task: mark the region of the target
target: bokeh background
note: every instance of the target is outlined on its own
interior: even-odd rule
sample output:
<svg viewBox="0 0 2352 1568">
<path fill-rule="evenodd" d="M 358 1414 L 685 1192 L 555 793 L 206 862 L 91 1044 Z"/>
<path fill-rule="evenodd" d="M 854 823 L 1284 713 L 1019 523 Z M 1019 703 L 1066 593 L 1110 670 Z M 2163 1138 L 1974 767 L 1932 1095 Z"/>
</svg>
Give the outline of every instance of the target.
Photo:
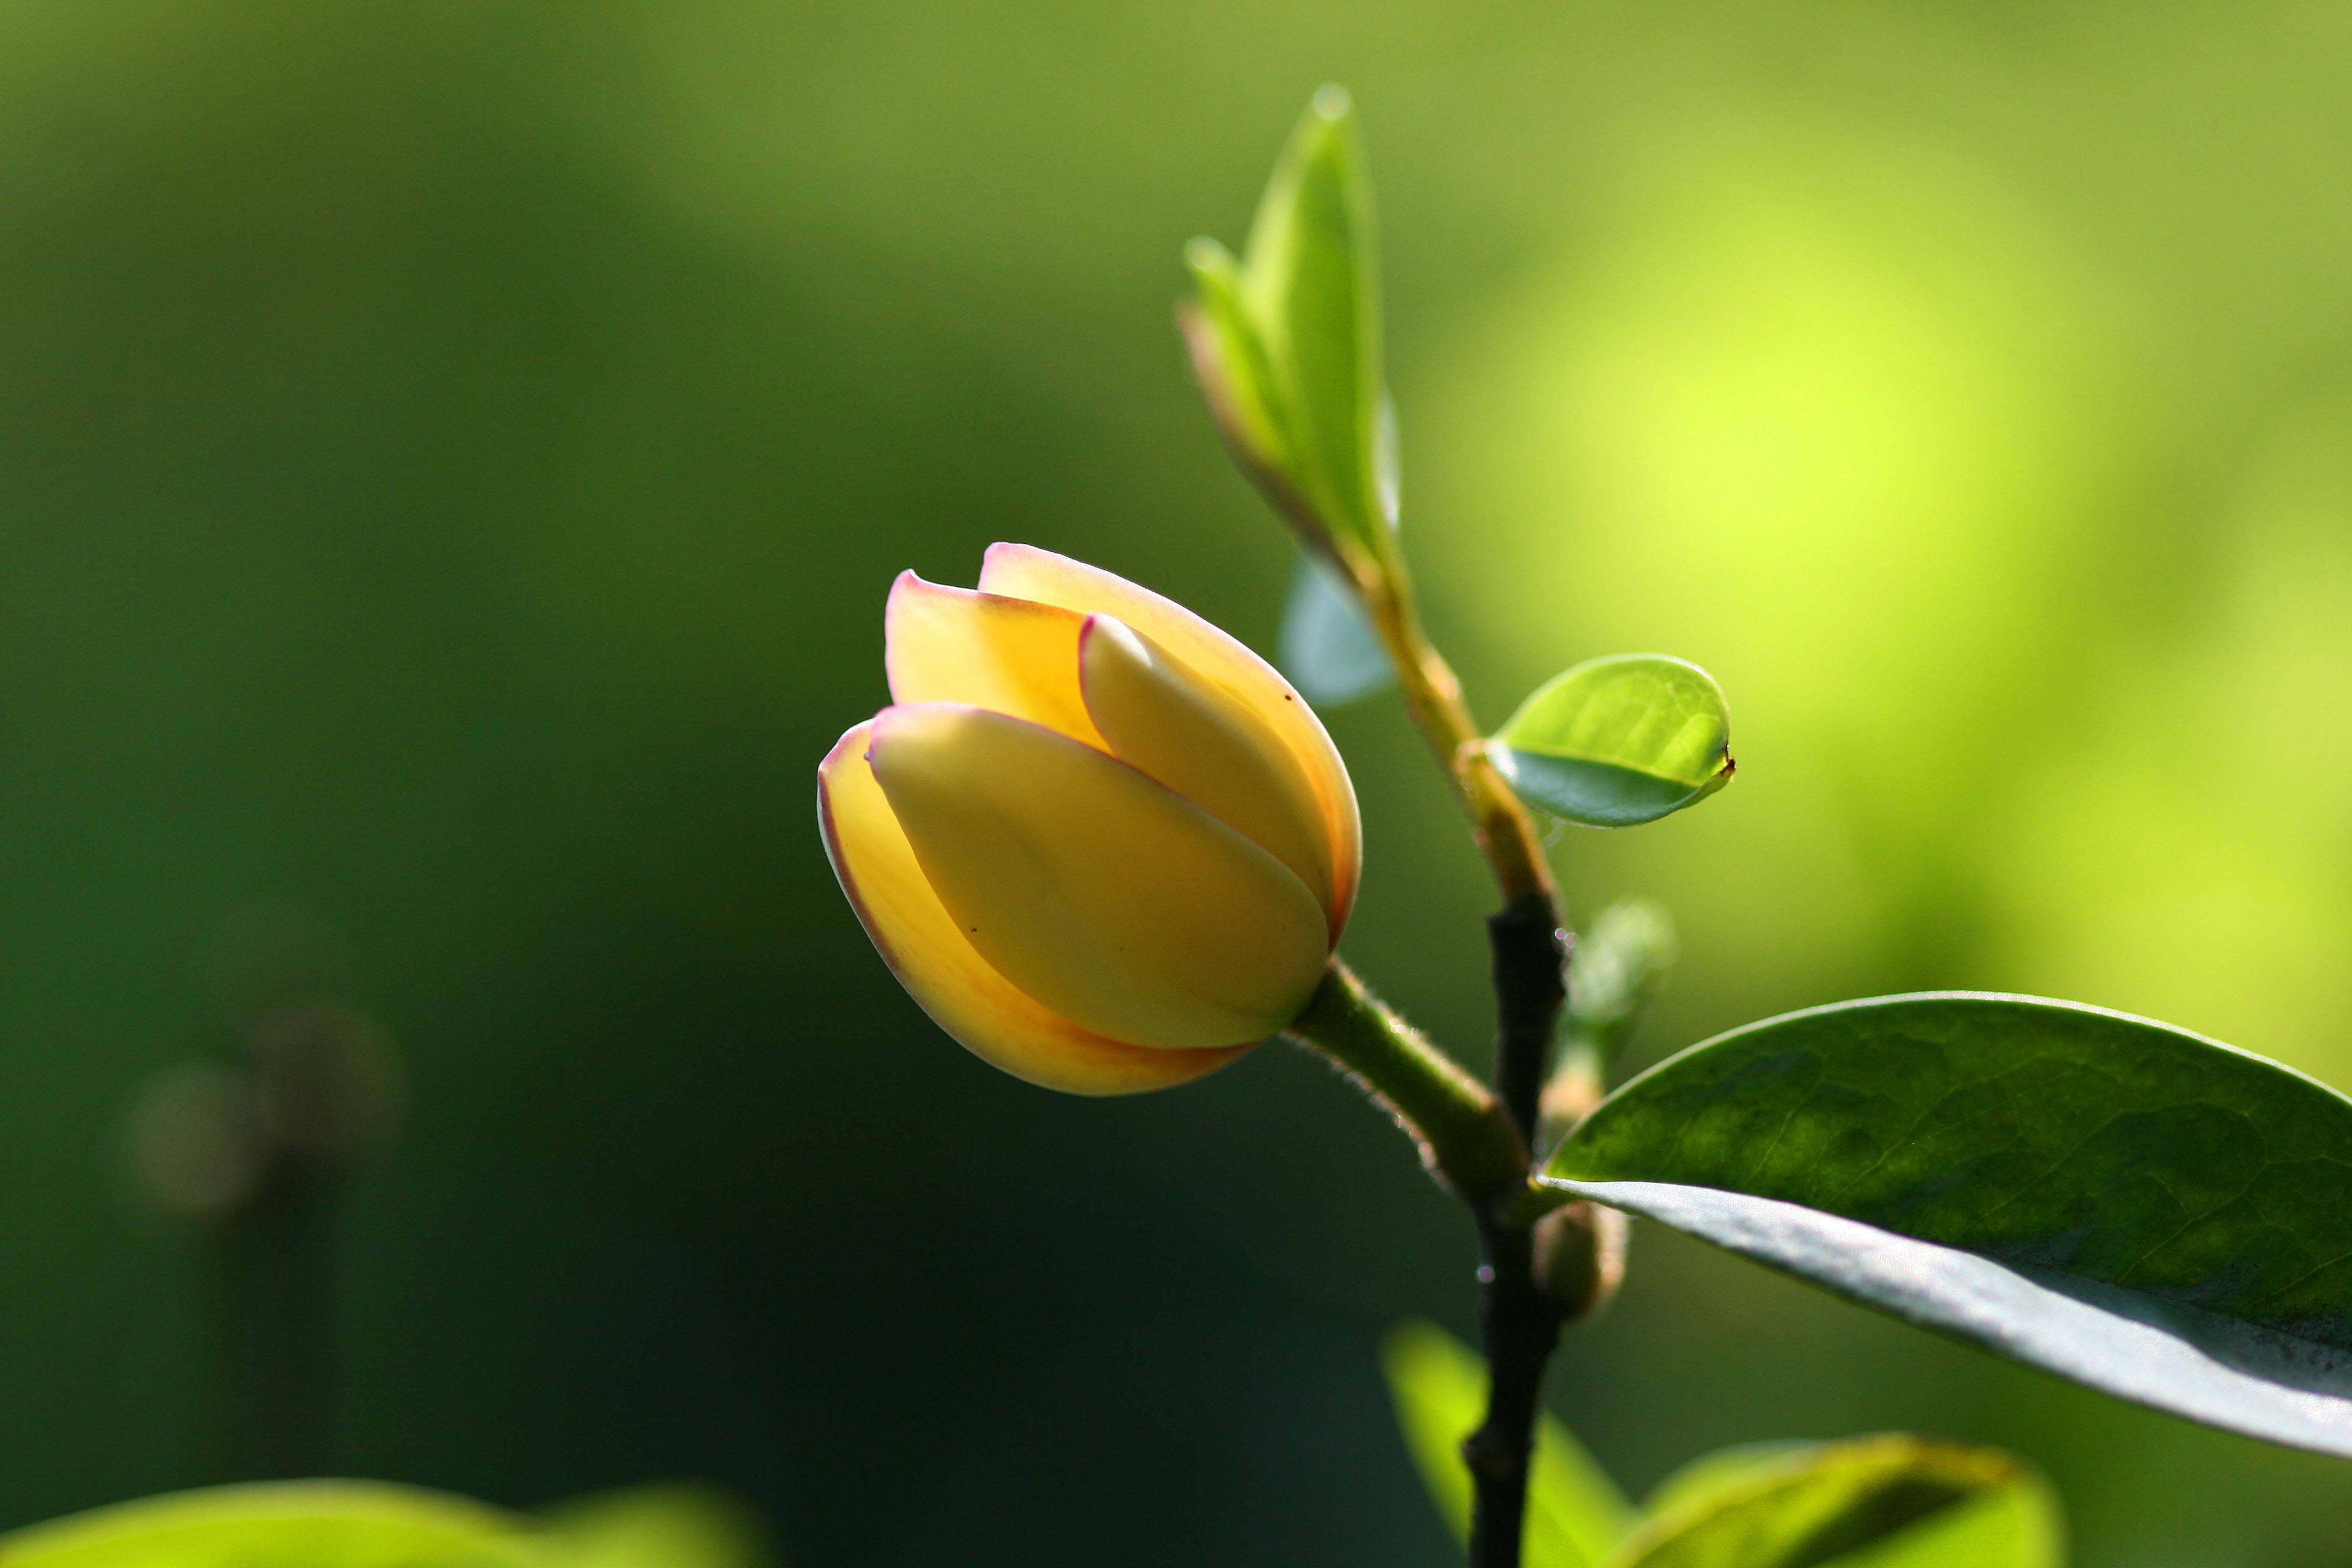
<svg viewBox="0 0 2352 1568">
<path fill-rule="evenodd" d="M 1270 647 L 1290 548 L 1216 447 L 1170 322 L 1187 236 L 1239 237 L 1281 138 L 1320 81 L 1356 90 L 1381 202 L 1408 535 L 1436 627 L 1491 721 L 1560 665 L 1647 647 L 1705 662 L 1733 695 L 1739 783 L 1698 810 L 1632 834 L 1563 833 L 1556 858 L 1580 910 L 1641 890 L 1676 910 L 1686 952 L 1644 1054 L 1785 1007 L 1919 985 L 2023 988 L 2158 1015 L 2352 1083 L 2352 10 L 2318 1 L 1193 4 L 20 0 L 0 16 L 0 1524 L 205 1479 L 207 1325 L 195 1239 L 142 1209 L 123 1170 L 124 1107 L 149 1074 L 222 1047 L 215 950 L 246 909 L 290 900 L 343 933 L 352 996 L 401 1042 L 413 1097 L 405 1140 L 352 1194 L 340 1253 L 334 1468 L 529 1503 L 657 1476 L 709 1477 L 753 1500 L 796 1564 L 1439 1565 L 1450 1560 L 1389 1428 L 1372 1346 L 1406 1313 L 1469 1327 L 1471 1240 L 1391 1131 L 1311 1061 L 1271 1047 L 1192 1089 L 1108 1104 L 1054 1097 L 996 1075 L 937 1035 L 888 980 L 831 882 L 812 822 L 813 766 L 837 732 L 883 701 L 879 606 L 897 569 L 966 583 L 994 538 L 1067 550 L 1158 587 Z M 2055 1475 L 2091 1568 L 2352 1564 L 2352 1470 L 2142 1414 L 1910 1332 L 1666 1235 L 1642 1231 L 1624 1298 L 1566 1348 L 1552 1402 L 1630 1487 L 1721 1443 L 1901 1427 L 2008 1445 Z M 1391 701 L 1331 717 L 1364 799 L 1370 866 L 1349 952 L 1421 1022 L 1483 1058 L 1482 869 Z"/>
</svg>

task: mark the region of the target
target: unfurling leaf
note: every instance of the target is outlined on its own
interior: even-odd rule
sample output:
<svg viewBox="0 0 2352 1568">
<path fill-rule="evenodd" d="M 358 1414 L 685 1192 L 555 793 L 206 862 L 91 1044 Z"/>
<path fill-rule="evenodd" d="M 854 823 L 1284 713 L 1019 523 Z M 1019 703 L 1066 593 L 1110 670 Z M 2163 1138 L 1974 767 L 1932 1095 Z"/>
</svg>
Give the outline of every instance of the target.
<svg viewBox="0 0 2352 1568">
<path fill-rule="evenodd" d="M 1302 551 L 1294 573 L 1284 613 L 1279 642 L 1281 668 L 1300 692 L 1318 707 L 1338 706 L 1384 689 L 1394 680 L 1394 668 L 1351 587 L 1339 580 L 1337 569 Z"/>
<path fill-rule="evenodd" d="M 1607 1563 L 1606 1568 L 2055 1568 L 2063 1562 L 2063 1527 L 2054 1497 L 2037 1474 L 2004 1454 L 1897 1436 L 1884 1436 L 1832 1444 L 1732 1452 L 1699 1461 L 1661 1487 L 1643 1521 Z"/>
<path fill-rule="evenodd" d="M 2352 1100 L 2277 1064 L 2163 1025 L 2074 1004 L 1983 994 L 1938 994 L 1845 1003 L 1766 1020 L 1690 1048 L 1619 1088 L 1556 1150 L 1541 1179 L 1559 1191 L 1648 1216 L 1898 1316 L 2130 1401 L 2253 1436 L 2352 1458 Z"/>
<path fill-rule="evenodd" d="M 1257 211 L 1240 261 L 1212 240 L 1195 239 L 1186 251 L 1198 293 L 1181 317 L 1197 373 L 1224 435 L 1239 460 L 1315 546 L 1352 569 L 1376 567 L 1392 558 L 1389 535 L 1394 521 L 1393 433 L 1385 421 L 1376 256 L 1370 188 L 1347 93 L 1328 86 L 1318 92 L 1283 154 Z"/>
<path fill-rule="evenodd" d="M 1436 1508 L 1458 1540 L 1468 1538 L 1472 1500 L 1471 1481 L 1462 1460 L 1462 1443 L 1483 1419 L 1487 1394 L 1487 1371 L 1480 1357 L 1440 1329 L 1423 1322 L 1405 1322 L 1391 1331 L 1382 1347 L 1382 1362 L 1402 1435 Z M 1525 1568 L 1599 1568 L 1632 1526 L 1634 1511 L 1613 1482 L 1561 1423 L 1547 1415 L 1540 1418 L 1529 1481 L 1524 1552 Z"/>
<path fill-rule="evenodd" d="M 1659 655 L 1620 655 L 1588 660 L 1559 675 L 1532 693 L 1487 746 L 1495 763 L 1517 793 L 1532 805 L 1585 826 L 1616 827 L 1649 822 L 1692 805 L 1722 786 L 1732 775 L 1727 704 L 1719 687 L 1706 671 L 1685 661 Z"/>
</svg>

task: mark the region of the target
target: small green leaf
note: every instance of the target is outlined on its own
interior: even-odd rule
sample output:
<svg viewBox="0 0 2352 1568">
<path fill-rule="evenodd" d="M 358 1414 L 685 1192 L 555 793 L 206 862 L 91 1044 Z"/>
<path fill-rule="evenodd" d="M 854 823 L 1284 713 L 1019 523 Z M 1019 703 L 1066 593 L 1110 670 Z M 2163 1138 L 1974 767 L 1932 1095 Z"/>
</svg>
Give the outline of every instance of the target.
<svg viewBox="0 0 2352 1568">
<path fill-rule="evenodd" d="M 1350 100 L 1342 89 L 1319 89 L 1286 148 L 1257 210 L 1246 246 L 1240 285 L 1286 405 L 1297 458 L 1329 526 L 1380 559 L 1385 553 L 1381 535 L 1389 525 L 1377 469 L 1378 421 L 1384 396 L 1381 355 L 1377 269 L 1370 195 Z"/>
<path fill-rule="evenodd" d="M 527 1529 L 518 1518 L 463 1499 L 379 1482 L 301 1481 L 235 1486 L 164 1496 L 108 1507 L 0 1536 L 0 1560 L 12 1568 L 457 1568 L 536 1564 Z"/>
<path fill-rule="evenodd" d="M 1458 1539 L 1468 1539 L 1473 1488 L 1461 1454 L 1462 1443 L 1483 1420 L 1487 1393 L 1487 1372 L 1481 1358 L 1433 1324 L 1408 1321 L 1392 1330 L 1382 1346 L 1382 1360 L 1402 1433 L 1436 1509 Z M 1633 1509 L 1614 1483 L 1563 1425 L 1547 1415 L 1540 1419 L 1529 1484 L 1524 1560 L 1527 1568 L 1598 1568 L 1633 1524 Z"/>
<path fill-rule="evenodd" d="M 1200 237 L 1189 244 L 1185 257 L 1196 285 L 1196 300 L 1179 314 L 1202 392 L 1236 460 L 1302 526 L 1323 531 L 1295 477 L 1297 462 L 1285 426 L 1286 416 L 1261 338 L 1242 298 L 1240 268 L 1229 252 L 1213 239 Z"/>
<path fill-rule="evenodd" d="M 2038 1476 L 2005 1454 L 1887 1435 L 1760 1457 L 1743 1451 L 1727 1462 L 1701 1460 L 1706 1473 L 1672 1479 L 1662 1500 L 1608 1562 L 1607 1568 L 2056 1568 L 2063 1561 L 2063 1527 L 2054 1498 Z"/>
<path fill-rule="evenodd" d="M 1607 907 L 1579 934 L 1570 963 L 1568 1001 L 1560 1023 L 1570 1038 L 1587 1042 L 1606 1059 L 1620 1048 L 1679 956 L 1674 919 L 1662 905 L 1646 899 L 1624 899 Z"/>
<path fill-rule="evenodd" d="M 1613 827 L 1643 824 L 1687 806 L 1719 788 L 1732 777 L 1727 705 L 1716 681 L 1695 664 L 1660 655 L 1620 655 L 1588 660 L 1559 675 L 1530 695 L 1487 747 L 1511 787 L 1532 805 L 1585 826 Z"/>
<path fill-rule="evenodd" d="M 1396 508 L 1395 432 L 1382 378 L 1377 264 L 1370 195 L 1351 106 L 1344 90 L 1329 86 L 1319 91 L 1288 142 L 1259 205 L 1240 262 L 1212 240 L 1195 239 L 1186 250 L 1197 297 L 1180 315 L 1202 387 L 1237 459 L 1314 546 L 1353 569 L 1378 568 L 1392 561 Z"/>
<path fill-rule="evenodd" d="M 2126 1399 L 2250 1436 L 2352 1458 L 2352 1100 L 2281 1066 L 2167 1026 L 2078 1005 L 1996 994 L 1942 994 L 1852 1002 L 1763 1021 L 1688 1049 L 1621 1087 L 1563 1142 L 1546 1167 L 1546 1185 L 1661 1221 L 1893 1314 Z"/>
<path fill-rule="evenodd" d="M 1282 670 L 1306 697 L 1318 707 L 1338 706 L 1378 691 L 1394 682 L 1394 668 L 1352 589 L 1338 579 L 1337 569 L 1303 551 L 1294 570 L 1278 639 Z"/>
<path fill-rule="evenodd" d="M 741 1504 L 717 1489 L 695 1485 L 657 1485 L 598 1495 L 563 1506 L 548 1513 L 542 1548 L 546 1568 L 765 1568 L 775 1561 L 758 1523 Z"/>
</svg>

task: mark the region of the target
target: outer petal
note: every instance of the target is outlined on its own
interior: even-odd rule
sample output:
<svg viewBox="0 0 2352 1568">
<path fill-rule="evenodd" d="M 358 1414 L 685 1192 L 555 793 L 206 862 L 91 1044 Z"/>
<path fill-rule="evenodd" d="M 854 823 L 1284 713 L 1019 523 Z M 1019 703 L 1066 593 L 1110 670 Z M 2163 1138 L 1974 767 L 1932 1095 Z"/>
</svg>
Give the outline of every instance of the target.
<svg viewBox="0 0 2352 1568">
<path fill-rule="evenodd" d="M 1129 764 L 1041 726 L 965 705 L 926 704 L 888 708 L 875 720 L 867 758 L 928 880 L 980 953 L 1005 978 L 1065 1018 L 1118 1041 L 1161 1047 L 1219 1047 L 1258 1040 L 1289 1025 L 1319 980 L 1328 952 L 1326 911 L 1297 876 L 1256 845 Z"/>
<path fill-rule="evenodd" d="M 1085 616 L 1057 605 L 930 584 L 906 571 L 894 582 L 886 610 L 886 666 L 895 703 L 941 701 L 967 704 L 1013 715 L 1098 746 L 1102 740 L 1087 714 L 1078 681 L 1078 645 Z"/>
<path fill-rule="evenodd" d="M 1255 711 L 1290 749 L 1313 785 L 1330 837 L 1333 874 L 1332 932 L 1336 937 L 1352 904 L 1361 862 L 1361 831 L 1356 799 L 1342 760 L 1318 720 L 1280 674 L 1239 641 L 1176 603 L 1098 568 L 1035 547 L 1001 542 L 990 547 L 980 579 L 982 591 L 1118 617 Z"/>
<path fill-rule="evenodd" d="M 1034 1084 L 1078 1094 L 1110 1095 L 1171 1087 L 1214 1071 L 1248 1047 L 1200 1050 L 1148 1049 L 1118 1043 L 1076 1026 L 1020 991 L 980 956 L 933 892 L 866 760 L 871 722 L 846 732 L 820 766 L 819 821 L 833 868 L 868 935 L 911 996 L 942 1029 L 982 1059 Z"/>
<path fill-rule="evenodd" d="M 1313 785 L 1288 749 L 1252 710 L 1114 617 L 1087 616 L 1079 645 L 1080 686 L 1090 715 L 1112 753 L 1190 800 L 1285 863 L 1330 911 L 1332 874 L 1329 837 Z"/>
</svg>

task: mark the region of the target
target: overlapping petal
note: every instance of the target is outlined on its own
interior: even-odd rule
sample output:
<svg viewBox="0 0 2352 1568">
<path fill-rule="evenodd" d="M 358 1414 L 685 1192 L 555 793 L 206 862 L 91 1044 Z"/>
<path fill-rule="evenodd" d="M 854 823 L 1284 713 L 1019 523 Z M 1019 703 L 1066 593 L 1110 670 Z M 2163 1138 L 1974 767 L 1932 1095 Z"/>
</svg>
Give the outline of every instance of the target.
<svg viewBox="0 0 2352 1568">
<path fill-rule="evenodd" d="M 1094 745 L 1102 742 L 1080 694 L 1078 656 L 1084 615 L 1055 605 L 931 584 L 906 571 L 894 583 L 886 608 L 886 668 L 895 703 L 941 701 L 968 704 L 1022 718 Z"/>
<path fill-rule="evenodd" d="M 1272 737 L 1255 712 L 1199 677 L 1174 657 L 1110 616 L 1087 616 L 1079 645 L 1080 688 L 1090 716 L 1111 752 L 1208 812 L 1285 863 L 1330 910 L 1333 888 L 1330 835 L 1311 783 L 1286 747 Z"/>
<path fill-rule="evenodd" d="M 874 944 L 915 1000 L 942 1029 L 987 1062 L 1030 1082 L 1067 1092 L 1102 1096 L 1167 1088 L 1202 1077 L 1236 1058 L 1247 1046 L 1212 1049 L 1154 1049 L 1123 1044 L 1078 1026 L 1013 985 L 973 947 L 930 885 L 866 759 L 872 724 L 857 725 L 844 735 L 820 767 L 819 820 L 833 868 Z"/>
<path fill-rule="evenodd" d="M 1295 759 L 1315 795 L 1329 841 L 1333 880 L 1329 929 L 1334 936 L 1344 923 L 1358 884 L 1361 853 L 1360 826 L 1354 793 L 1337 749 L 1300 697 L 1275 669 L 1236 639 L 1171 600 L 1093 566 L 1032 546 L 999 542 L 989 549 L 979 582 L 982 592 L 1115 617 L 1179 659 L 1191 670 L 1254 713 Z"/>
<path fill-rule="evenodd" d="M 1287 1026 L 1318 982 L 1328 951 L 1328 916 L 1320 901 L 1284 863 L 1188 800 L 1113 756 L 1035 723 L 962 704 L 895 705 L 876 719 L 867 752 L 874 772 L 927 879 L 971 946 L 1013 985 L 1077 1026 L 1116 1040 L 1164 1047 L 1211 1048 L 1254 1042 Z"/>
</svg>

